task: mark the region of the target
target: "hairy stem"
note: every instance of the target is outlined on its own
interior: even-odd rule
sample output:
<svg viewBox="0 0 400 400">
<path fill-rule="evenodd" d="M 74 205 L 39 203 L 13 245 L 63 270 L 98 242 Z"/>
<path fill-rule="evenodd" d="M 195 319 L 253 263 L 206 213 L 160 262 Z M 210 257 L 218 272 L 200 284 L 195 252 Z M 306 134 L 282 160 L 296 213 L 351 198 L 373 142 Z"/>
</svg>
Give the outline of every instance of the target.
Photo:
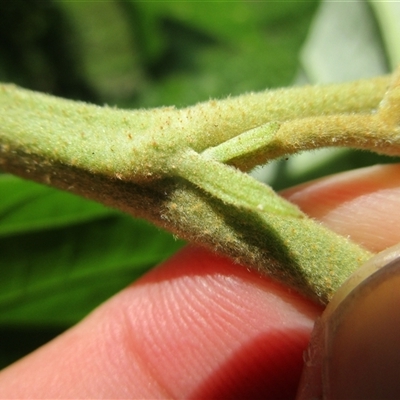
<svg viewBox="0 0 400 400">
<path fill-rule="evenodd" d="M 261 163 L 287 153 L 334 144 L 373 149 L 377 146 L 387 154 L 398 153 L 398 91 L 394 83 L 388 91 L 390 78 L 383 77 L 346 84 L 286 89 L 245 95 L 218 101 L 211 101 L 181 110 L 170 108 L 127 111 L 69 101 L 0 84 L 0 166 L 5 171 L 71 191 L 151 221 L 189 240 L 206 246 L 277 278 L 318 301 L 326 303 L 348 275 L 371 255 L 367 251 L 315 223 L 294 206 L 281 198 L 269 188 L 237 169 L 248 170 Z"/>
</svg>

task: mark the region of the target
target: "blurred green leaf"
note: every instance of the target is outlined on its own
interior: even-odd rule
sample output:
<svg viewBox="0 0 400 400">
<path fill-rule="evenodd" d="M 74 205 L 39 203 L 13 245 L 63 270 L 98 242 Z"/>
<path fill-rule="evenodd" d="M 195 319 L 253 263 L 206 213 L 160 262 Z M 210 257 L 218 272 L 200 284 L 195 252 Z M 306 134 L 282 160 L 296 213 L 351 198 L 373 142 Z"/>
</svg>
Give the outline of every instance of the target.
<svg viewBox="0 0 400 400">
<path fill-rule="evenodd" d="M 251 90 L 258 90 L 290 84 L 297 72 L 299 51 L 318 1 L 305 2 L 301 1 L 285 2 L 218 2 L 212 3 L 187 1 L 177 2 L 132 2 L 126 4 L 135 34 L 136 42 L 141 53 L 143 66 L 147 79 L 143 91 L 139 94 L 135 104 L 142 106 L 171 105 L 183 106 L 214 97 L 223 97 Z"/>
<path fill-rule="evenodd" d="M 60 228 L 111 215 L 117 212 L 94 202 L 86 201 L 75 195 L 67 193 L 29 181 L 23 180 L 11 175 L 0 175 L 0 225 L 0 237 L 48 229 Z"/>
<path fill-rule="evenodd" d="M 336 82 L 341 82 L 383 75 L 389 72 L 388 64 L 376 19 L 367 1 L 341 2 L 322 1 L 314 18 L 306 41 L 301 52 L 301 62 L 309 82 L 321 84 Z"/>
<path fill-rule="evenodd" d="M 12 82 L 31 89 L 48 92 L 61 96 L 91 101 L 96 101 L 96 95 L 89 86 L 82 73 L 81 61 L 77 49 L 76 37 L 58 3 L 50 0 L 19 0 L 7 1 L 0 1 L 0 80 Z"/>
<path fill-rule="evenodd" d="M 174 253 L 182 246 L 182 242 L 176 240 L 170 235 L 157 229 L 146 222 L 121 215 L 117 215 L 85 223 L 75 224 L 58 229 L 46 230 L 14 236 L 0 238 L 1 267 L 0 272 L 0 323 L 14 326 L 19 324 L 57 326 L 66 327 L 78 321 L 103 301 L 130 283 L 150 268 Z"/>
<path fill-rule="evenodd" d="M 122 5 L 117 1 L 110 1 L 96 2 L 90 1 L 70 2 L 58 2 L 57 7 L 65 18 L 72 31 L 70 35 L 75 39 L 75 58 L 80 60 L 82 67 L 81 71 L 89 84 L 96 92 L 99 100 L 107 102 L 120 103 L 135 96 L 141 87 L 142 72 L 138 52 L 134 39 L 131 35 L 131 30 Z"/>
</svg>

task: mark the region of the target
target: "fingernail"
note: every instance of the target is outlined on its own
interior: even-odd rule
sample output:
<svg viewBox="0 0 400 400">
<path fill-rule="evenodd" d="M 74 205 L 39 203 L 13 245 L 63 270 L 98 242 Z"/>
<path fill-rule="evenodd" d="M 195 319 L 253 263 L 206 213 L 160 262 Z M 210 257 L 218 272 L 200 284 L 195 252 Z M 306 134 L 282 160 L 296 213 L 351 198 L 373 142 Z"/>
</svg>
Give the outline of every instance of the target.
<svg viewBox="0 0 400 400">
<path fill-rule="evenodd" d="M 315 325 L 305 357 L 305 362 L 302 379 L 296 399 L 400 399 L 400 245 L 396 245 L 372 258 L 343 284 Z"/>
</svg>

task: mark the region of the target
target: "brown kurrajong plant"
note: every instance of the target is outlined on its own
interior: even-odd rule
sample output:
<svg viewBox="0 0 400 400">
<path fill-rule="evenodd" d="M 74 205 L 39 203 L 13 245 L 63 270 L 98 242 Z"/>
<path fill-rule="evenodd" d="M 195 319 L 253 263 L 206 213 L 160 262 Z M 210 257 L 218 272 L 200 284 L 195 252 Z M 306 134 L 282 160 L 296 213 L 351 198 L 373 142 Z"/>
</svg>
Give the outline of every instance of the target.
<svg viewBox="0 0 400 400">
<path fill-rule="evenodd" d="M 372 255 L 368 251 L 325 228 L 305 215 L 296 207 L 276 194 L 270 187 L 257 181 L 246 173 L 258 165 L 283 156 L 306 150 L 332 146 L 342 146 L 368 150 L 389 155 L 400 155 L 400 74 L 335 85 L 298 87 L 247 94 L 223 100 L 213 100 L 183 109 L 163 108 L 144 110 L 122 110 L 76 102 L 26 90 L 7 84 L 0 85 L 0 170 L 79 194 L 141 218 L 145 218 L 185 239 L 203 245 L 279 280 L 321 303 L 327 303 L 335 291 L 351 273 Z"/>
</svg>

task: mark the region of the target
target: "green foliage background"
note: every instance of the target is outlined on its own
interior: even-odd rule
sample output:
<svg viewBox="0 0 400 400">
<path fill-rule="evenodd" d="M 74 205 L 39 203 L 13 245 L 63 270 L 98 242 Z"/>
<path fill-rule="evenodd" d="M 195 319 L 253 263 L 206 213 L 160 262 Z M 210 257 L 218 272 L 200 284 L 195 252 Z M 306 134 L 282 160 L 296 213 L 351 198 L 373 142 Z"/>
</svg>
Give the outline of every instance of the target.
<svg viewBox="0 0 400 400">
<path fill-rule="evenodd" d="M 299 68 L 299 53 L 318 5 L 318 1 L 264 2 L 200 2 L 196 1 L 162 2 L 110 1 L 63 2 L 47 0 L 0 0 L 0 81 L 9 81 L 25 87 L 70 98 L 129 108 L 175 105 L 180 107 L 204 100 L 293 84 Z M 0 178 L 0 367 L 10 363 L 79 321 L 95 307 L 180 248 L 182 242 L 146 223 L 69 194 L 3 174 Z M 377 158 L 355 153 L 342 153 L 337 158 L 306 174 L 293 176 L 288 172 L 284 161 L 280 162 L 270 180 L 277 189 L 331 172 L 375 162 Z"/>
</svg>

